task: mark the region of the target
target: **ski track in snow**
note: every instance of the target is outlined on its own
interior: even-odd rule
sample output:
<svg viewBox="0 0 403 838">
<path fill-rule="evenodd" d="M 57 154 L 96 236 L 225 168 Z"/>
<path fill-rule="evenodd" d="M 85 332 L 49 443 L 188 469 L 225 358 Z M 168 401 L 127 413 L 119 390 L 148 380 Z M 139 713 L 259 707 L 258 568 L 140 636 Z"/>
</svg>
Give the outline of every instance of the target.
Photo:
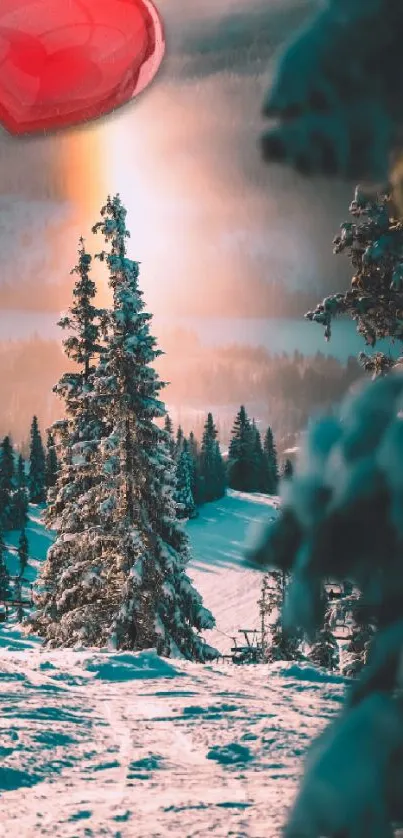
<svg viewBox="0 0 403 838">
<path fill-rule="evenodd" d="M 105 836 L 124 838 L 204 838 L 208 836 L 246 838 L 278 838 L 302 768 L 302 757 L 311 741 L 340 707 L 345 687 L 343 679 L 320 673 L 306 665 L 238 666 L 222 663 L 204 666 L 175 660 L 161 660 L 153 652 L 112 654 L 96 651 L 42 650 L 37 639 L 21 637 L 17 627 L 10 624 L 0 629 L 0 836 L 78 838 Z M 223 641 L 246 620 L 248 629 L 258 625 L 257 604 L 261 574 L 242 567 L 242 547 L 249 524 L 273 513 L 277 500 L 232 493 L 222 501 L 205 506 L 199 519 L 188 524 L 194 556 L 190 572 L 224 635 L 213 631 L 208 639 L 223 649 Z M 36 537 L 34 555 L 41 561 L 49 544 L 49 534 L 42 530 L 34 510 L 31 524 Z"/>
</svg>

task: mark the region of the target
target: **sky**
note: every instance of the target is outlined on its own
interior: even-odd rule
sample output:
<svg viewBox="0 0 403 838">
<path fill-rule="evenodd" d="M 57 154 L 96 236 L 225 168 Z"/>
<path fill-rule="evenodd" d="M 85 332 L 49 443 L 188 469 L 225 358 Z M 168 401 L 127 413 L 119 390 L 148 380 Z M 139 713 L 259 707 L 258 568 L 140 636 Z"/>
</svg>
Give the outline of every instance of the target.
<svg viewBox="0 0 403 838">
<path fill-rule="evenodd" d="M 142 263 L 142 282 L 147 301 L 157 316 L 242 314 L 247 298 L 255 301 L 258 314 L 261 283 L 274 278 L 288 287 L 319 286 L 325 290 L 344 285 L 348 267 L 332 255 L 331 240 L 347 214 L 353 184 L 338 185 L 323 180 L 306 181 L 287 169 L 262 164 L 257 143 L 262 126 L 261 105 L 278 47 L 314 10 L 314 0 L 205 0 L 158 0 L 166 31 L 166 56 L 155 81 L 143 95 L 114 114 L 82 128 L 40 138 L 10 138 L 4 131 L 0 136 L 0 245 L 3 255 L 0 282 L 0 307 L 48 310 L 64 307 L 71 285 L 69 271 L 75 260 L 78 235 L 88 235 L 107 193 L 119 191 L 127 208 L 131 234 L 130 255 Z M 88 238 L 89 250 L 97 248 Z"/>
</svg>

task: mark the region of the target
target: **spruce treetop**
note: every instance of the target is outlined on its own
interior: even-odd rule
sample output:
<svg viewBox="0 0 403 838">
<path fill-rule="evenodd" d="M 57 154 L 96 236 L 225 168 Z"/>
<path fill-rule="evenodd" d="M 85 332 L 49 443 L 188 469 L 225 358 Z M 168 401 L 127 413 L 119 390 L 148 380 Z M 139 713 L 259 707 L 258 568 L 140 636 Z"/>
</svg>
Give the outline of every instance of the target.
<svg viewBox="0 0 403 838">
<path fill-rule="evenodd" d="M 67 356 L 80 366 L 83 366 L 85 374 L 88 375 L 91 362 L 95 350 L 100 350 L 99 341 L 99 323 L 97 319 L 103 316 L 103 311 L 92 304 L 96 294 L 96 285 L 90 274 L 92 262 L 92 256 L 86 252 L 84 239 L 81 237 L 79 241 L 78 254 L 78 263 L 69 274 L 78 276 L 73 292 L 73 303 L 66 314 L 60 319 L 58 325 L 63 329 L 68 329 L 70 334 L 63 342 L 64 349 Z"/>
</svg>

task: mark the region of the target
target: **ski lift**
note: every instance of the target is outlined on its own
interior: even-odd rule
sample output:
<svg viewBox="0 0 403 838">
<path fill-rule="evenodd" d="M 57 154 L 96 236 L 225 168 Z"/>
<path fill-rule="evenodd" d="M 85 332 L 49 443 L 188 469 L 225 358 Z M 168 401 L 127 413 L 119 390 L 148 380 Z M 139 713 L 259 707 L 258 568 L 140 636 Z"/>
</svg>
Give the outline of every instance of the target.
<svg viewBox="0 0 403 838">
<path fill-rule="evenodd" d="M 258 629 L 239 629 L 238 633 L 243 634 L 245 638 L 245 645 L 238 646 L 235 638 L 234 645 L 231 649 L 232 655 L 232 662 L 235 664 L 254 664 L 262 662 L 263 654 L 262 643 L 258 640 L 259 634 Z M 252 639 L 249 638 L 251 634 Z"/>
</svg>

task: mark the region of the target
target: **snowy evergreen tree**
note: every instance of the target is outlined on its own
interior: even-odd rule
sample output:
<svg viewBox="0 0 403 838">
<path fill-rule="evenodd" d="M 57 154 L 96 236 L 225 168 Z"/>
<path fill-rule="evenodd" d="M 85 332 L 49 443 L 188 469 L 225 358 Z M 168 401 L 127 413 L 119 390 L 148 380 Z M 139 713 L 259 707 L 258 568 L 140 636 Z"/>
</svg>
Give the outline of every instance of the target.
<svg viewBox="0 0 403 838">
<path fill-rule="evenodd" d="M 258 603 L 261 629 L 262 662 L 267 662 L 267 651 L 269 644 L 269 629 L 268 622 L 272 613 L 273 607 L 270 594 L 271 594 L 270 574 L 263 574 L 260 596 Z"/>
<path fill-rule="evenodd" d="M 301 633 L 293 632 L 288 628 L 284 626 L 284 619 L 280 613 L 272 628 L 271 637 L 271 643 L 266 658 L 267 662 L 286 661 L 302 660 L 301 647 Z"/>
<path fill-rule="evenodd" d="M 17 575 L 13 581 L 13 599 L 17 601 L 16 609 L 16 613 L 18 622 L 22 621 L 24 616 L 22 603 L 22 580 L 21 575 Z"/>
<path fill-rule="evenodd" d="M 350 290 L 326 297 L 314 310 L 307 313 L 306 318 L 325 326 L 325 339 L 330 340 L 332 319 L 340 315 L 349 315 L 357 324 L 357 330 L 369 347 L 374 348 L 379 339 L 388 338 L 403 343 L 403 222 L 394 217 L 389 195 L 370 196 L 357 187 L 355 197 L 350 206 L 350 213 L 356 221 L 341 224 L 341 232 L 334 240 L 334 254 L 347 253 L 351 261 L 354 272 Z M 360 359 L 365 369 L 375 376 L 387 372 L 394 363 L 393 358 L 379 351 L 369 356 L 360 352 Z"/>
<path fill-rule="evenodd" d="M 23 529 L 20 534 L 18 545 L 18 554 L 20 569 L 19 576 L 23 577 L 26 567 L 28 563 L 29 555 L 29 546 L 27 536 L 25 530 Z"/>
<path fill-rule="evenodd" d="M 264 437 L 263 451 L 264 455 L 264 487 L 263 491 L 268 494 L 275 495 L 278 493 L 279 477 L 277 453 L 272 430 L 269 426 Z"/>
<path fill-rule="evenodd" d="M 250 479 L 251 491 L 261 492 L 265 491 L 265 460 L 260 433 L 256 425 L 255 420 L 253 420 L 252 423 L 251 431 L 253 439 L 252 442 L 252 465 Z"/>
<path fill-rule="evenodd" d="M 281 660 L 301 660 L 301 655 L 300 651 L 301 637 L 299 633 L 287 631 L 283 626 L 282 611 L 286 590 L 289 580 L 287 574 L 281 571 L 270 571 L 264 575 L 262 583 L 261 597 L 258 603 L 261 621 L 263 652 L 264 662 L 271 663 Z"/>
<path fill-rule="evenodd" d="M 73 291 L 73 304 L 59 322 L 60 327 L 68 332 L 63 344 L 66 356 L 75 366 L 63 375 L 53 390 L 64 403 L 65 419 L 56 422 L 51 429 L 58 455 L 58 467 L 55 485 L 49 491 L 49 504 L 46 516 L 46 525 L 56 531 L 57 536 L 40 571 L 36 594 L 37 611 L 31 626 L 54 645 L 69 642 L 69 627 L 59 627 L 64 611 L 70 612 L 76 602 L 78 622 L 84 614 L 80 610 L 80 601 L 76 601 L 79 581 L 89 600 L 97 598 L 97 563 L 101 560 L 92 543 L 93 534 L 101 524 L 102 515 L 99 508 L 96 486 L 102 481 L 97 460 L 105 420 L 93 398 L 93 375 L 99 357 L 102 353 L 102 337 L 106 324 L 106 312 L 94 305 L 96 286 L 91 276 L 92 258 L 86 251 L 83 239 L 79 240 L 78 263 L 70 272 L 76 279 Z"/>
<path fill-rule="evenodd" d="M 6 548 L 4 540 L 4 533 L 1 520 L 0 522 L 0 599 L 7 599 L 9 591 L 9 575 L 6 562 Z"/>
<path fill-rule="evenodd" d="M 309 651 L 309 658 L 315 666 L 326 669 L 330 671 L 334 671 L 338 670 L 340 661 L 338 645 L 331 628 L 329 611 L 326 611 L 322 627 L 318 630 L 314 642 Z"/>
<path fill-rule="evenodd" d="M 272 611 L 277 614 L 271 628 L 271 635 L 270 644 L 267 650 L 266 657 L 266 661 L 270 663 L 282 660 L 286 661 L 299 660 L 302 658 L 300 650 L 301 642 L 301 636 L 299 632 L 293 631 L 284 626 L 282 611 L 289 579 L 287 575 L 282 571 L 273 571 L 269 574 L 272 584 L 271 594 L 269 597 L 271 603 Z"/>
<path fill-rule="evenodd" d="M 360 606 L 360 600 L 358 600 L 355 606 L 352 610 L 352 631 L 351 636 L 345 650 L 344 657 L 343 674 L 350 677 L 357 676 L 368 662 L 368 657 L 370 648 L 375 632 L 374 622 L 368 614 L 364 604 Z"/>
<path fill-rule="evenodd" d="M 181 452 L 178 459 L 176 467 L 176 486 L 174 495 L 174 499 L 177 506 L 177 517 L 182 518 L 191 519 L 197 517 L 197 511 L 191 488 L 191 461 L 188 443 L 184 438 Z"/>
<path fill-rule="evenodd" d="M 10 437 L 6 436 L 3 440 L 0 446 L 0 514 L 2 518 L 4 529 L 13 529 L 13 521 L 12 498 L 14 487 L 14 472 L 15 468 L 14 459 L 14 453 L 12 443 Z"/>
<path fill-rule="evenodd" d="M 99 481 L 94 487 L 96 502 L 95 524 L 90 520 L 80 540 L 80 555 L 61 575 L 49 574 L 52 578 L 43 626 L 48 641 L 53 645 L 85 645 L 137 650 L 155 648 L 160 654 L 169 655 L 179 652 L 187 658 L 203 661 L 217 656 L 217 652 L 207 645 L 197 633 L 215 624 L 185 572 L 189 556 L 189 543 L 183 528 L 177 521 L 173 497 L 175 476 L 165 432 L 155 421 L 165 416 L 165 408 L 159 397 L 163 385 L 152 365 L 160 353 L 150 332 L 151 315 L 146 312 L 138 282 L 139 266 L 126 255 L 126 212 L 118 195 L 101 209 L 101 219 L 92 230 L 103 235 L 108 249 L 97 256 L 107 264 L 114 308 L 108 315 L 105 332 L 105 347 L 93 376 L 92 403 L 103 419 L 104 430 L 97 459 Z M 52 551 L 45 564 L 52 565 Z M 42 577 L 47 581 L 47 569 Z"/>
<path fill-rule="evenodd" d="M 56 452 L 55 441 L 51 430 L 47 430 L 46 462 L 45 464 L 46 476 L 46 488 L 49 489 L 55 485 L 56 481 L 58 466 L 57 456 Z"/>
<path fill-rule="evenodd" d="M 202 503 L 210 502 L 221 498 L 225 493 L 225 481 L 224 468 L 220 450 L 217 438 L 218 434 L 212 414 L 208 413 L 204 428 L 200 450 L 199 461 L 200 487 L 200 498 Z"/>
<path fill-rule="evenodd" d="M 190 484 L 193 498 L 196 506 L 201 504 L 202 500 L 200 469 L 200 456 L 199 447 L 193 432 L 189 433 L 188 447 L 190 460 Z"/>
<path fill-rule="evenodd" d="M 37 417 L 33 416 L 30 435 L 31 440 L 30 445 L 29 473 L 28 484 L 30 501 L 35 504 L 43 503 L 46 499 L 45 464 L 45 455 Z"/>
<path fill-rule="evenodd" d="M 21 529 L 25 527 L 28 516 L 28 496 L 26 484 L 25 465 L 22 455 L 19 455 L 17 463 L 16 475 L 15 479 L 16 487 L 12 500 L 12 513 L 13 525 L 15 529 Z"/>
<path fill-rule="evenodd" d="M 216 439 L 215 444 L 215 463 L 214 474 L 215 494 L 217 500 L 225 496 L 227 483 L 226 478 L 226 470 L 224 461 L 222 456 L 219 442 Z"/>
<path fill-rule="evenodd" d="M 175 442 L 174 437 L 173 424 L 169 414 L 166 414 L 164 422 L 164 428 L 166 435 L 166 439 L 169 449 L 171 455 L 174 459 L 175 453 Z"/>
<path fill-rule="evenodd" d="M 177 429 L 177 431 L 175 441 L 175 450 L 174 448 L 175 459 L 178 460 L 181 453 L 183 449 L 184 435 L 182 427 L 179 425 Z"/>
<path fill-rule="evenodd" d="M 244 406 L 241 407 L 236 417 L 232 431 L 232 436 L 229 447 L 227 470 L 228 476 L 228 485 L 233 489 L 247 492 L 254 491 L 254 450 L 256 442 L 256 438 L 252 427 Z"/>
</svg>

